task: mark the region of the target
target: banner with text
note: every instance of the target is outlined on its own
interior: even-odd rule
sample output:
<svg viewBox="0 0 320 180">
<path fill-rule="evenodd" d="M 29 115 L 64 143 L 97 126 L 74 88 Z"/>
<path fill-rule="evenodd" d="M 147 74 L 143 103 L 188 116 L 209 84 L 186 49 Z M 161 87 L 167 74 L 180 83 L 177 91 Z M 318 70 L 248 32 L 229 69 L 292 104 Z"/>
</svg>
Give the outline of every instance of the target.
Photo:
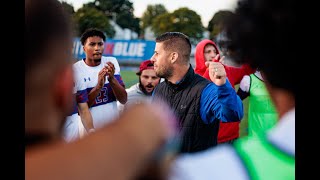
<svg viewBox="0 0 320 180">
<path fill-rule="evenodd" d="M 114 40 L 110 39 L 105 41 L 104 48 L 103 56 L 111 56 L 116 57 L 120 64 L 120 62 L 140 62 L 151 58 L 154 52 L 155 45 L 155 41 L 137 40 Z M 75 38 L 73 46 L 73 51 L 72 51 L 75 58 L 79 60 L 85 57 L 85 53 L 84 52 L 79 38 Z"/>
</svg>

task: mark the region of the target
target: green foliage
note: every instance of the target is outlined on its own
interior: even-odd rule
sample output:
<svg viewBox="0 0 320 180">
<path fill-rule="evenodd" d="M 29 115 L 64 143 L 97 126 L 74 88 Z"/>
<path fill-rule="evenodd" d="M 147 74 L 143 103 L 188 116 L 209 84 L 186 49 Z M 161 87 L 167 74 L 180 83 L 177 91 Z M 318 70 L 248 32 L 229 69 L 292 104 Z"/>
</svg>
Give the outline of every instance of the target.
<svg viewBox="0 0 320 180">
<path fill-rule="evenodd" d="M 133 3 L 128 0 L 96 0 L 93 2 L 91 2 L 87 4 L 89 7 L 93 7 L 99 10 L 105 14 L 109 19 L 114 19 L 117 24 L 122 28 L 127 28 L 132 30 L 140 34 L 140 27 L 139 22 L 141 21 L 137 18 L 135 18 L 133 12 L 134 12 Z"/>
<path fill-rule="evenodd" d="M 132 30 L 138 33 L 139 35 L 140 31 L 140 19 L 138 18 L 136 18 L 132 15 L 134 14 L 128 13 L 121 13 L 120 15 L 119 13 L 116 19 L 116 23 L 123 28 L 127 28 Z"/>
<path fill-rule="evenodd" d="M 64 1 L 61 2 L 61 3 L 63 7 L 66 11 L 72 15 L 75 13 L 74 8 L 72 5 Z"/>
<path fill-rule="evenodd" d="M 114 28 L 110 25 L 109 20 L 105 15 L 104 13 L 94 8 L 86 6 L 85 6 L 81 8 L 74 14 L 74 18 L 78 31 L 78 35 L 81 35 L 86 29 L 91 28 L 96 28 L 100 29 L 105 32 L 108 37 L 113 37 L 115 33 L 115 32 Z"/>
<path fill-rule="evenodd" d="M 142 29 L 146 29 L 145 28 L 152 25 L 153 21 L 156 17 L 160 15 L 168 12 L 165 7 L 161 4 L 158 4 L 154 5 L 148 5 L 147 8 L 143 14 L 141 19 L 142 25 Z"/>
<path fill-rule="evenodd" d="M 231 11 L 223 10 L 221 10 L 214 14 L 214 15 L 211 20 L 210 20 L 208 24 L 208 28 L 207 28 L 210 33 L 210 39 L 217 37 L 215 36 L 221 32 L 224 20 L 229 16 L 233 14 Z"/>
<path fill-rule="evenodd" d="M 171 24 L 173 24 L 173 18 L 171 14 L 169 13 L 165 13 L 163 14 L 158 16 L 153 20 L 152 25 L 152 29 L 154 32 L 156 36 L 157 36 L 165 32 L 172 31 L 173 27 Z"/>
<path fill-rule="evenodd" d="M 133 3 L 128 0 L 93 0 L 95 1 L 91 3 L 87 3 L 91 6 L 93 6 L 105 13 L 107 16 L 113 18 L 111 17 L 115 14 L 120 14 L 126 11 L 133 13 Z"/>
<path fill-rule="evenodd" d="M 156 36 L 166 32 L 170 32 L 174 31 L 181 32 L 185 34 L 190 37 L 191 42 L 195 43 L 203 37 L 204 28 L 201 22 L 201 17 L 194 11 L 187 8 L 180 8 L 171 13 L 165 13 L 156 17 L 153 22 L 152 25 L 152 29 L 154 32 Z"/>
</svg>

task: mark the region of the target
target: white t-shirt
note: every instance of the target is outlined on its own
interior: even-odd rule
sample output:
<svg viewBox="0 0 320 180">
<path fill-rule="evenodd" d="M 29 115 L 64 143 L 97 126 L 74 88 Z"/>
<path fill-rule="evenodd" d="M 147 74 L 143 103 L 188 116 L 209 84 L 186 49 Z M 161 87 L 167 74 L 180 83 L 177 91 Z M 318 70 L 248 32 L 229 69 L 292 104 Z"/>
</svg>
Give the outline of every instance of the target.
<svg viewBox="0 0 320 180">
<path fill-rule="evenodd" d="M 248 93 L 250 89 L 251 82 L 250 75 L 245 75 L 241 81 L 239 87 L 241 90 Z M 260 71 L 256 71 L 254 74 L 260 79 L 263 81 L 263 79 L 261 75 Z"/>
<path fill-rule="evenodd" d="M 77 94 L 78 98 L 84 98 L 85 94 L 88 96 L 89 92 L 97 85 L 98 81 L 98 75 L 101 69 L 105 66 L 107 62 L 113 62 L 115 69 L 114 77 L 118 80 L 119 84 L 125 86 L 120 75 L 120 67 L 116 58 L 112 57 L 106 57 L 102 56 L 100 65 L 93 67 L 89 66 L 85 63 L 84 59 L 80 60 L 73 65 L 74 70 L 75 74 L 75 79 L 76 83 L 80 89 L 77 89 Z M 90 108 L 91 113 L 92 115 L 94 128 L 100 128 L 113 120 L 118 117 L 119 114 L 117 106 L 116 99 L 111 87 L 107 78 L 106 77 L 106 82 L 98 95 L 95 100 L 94 104 Z M 84 86 L 87 93 L 81 92 Z"/>
</svg>

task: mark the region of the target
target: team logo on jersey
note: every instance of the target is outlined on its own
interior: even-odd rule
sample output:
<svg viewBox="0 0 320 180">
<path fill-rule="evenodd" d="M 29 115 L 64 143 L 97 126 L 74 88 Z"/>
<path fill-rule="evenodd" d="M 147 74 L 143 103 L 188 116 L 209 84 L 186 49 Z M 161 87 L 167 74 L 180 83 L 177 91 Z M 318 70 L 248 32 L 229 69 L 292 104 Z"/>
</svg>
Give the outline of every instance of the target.
<svg viewBox="0 0 320 180">
<path fill-rule="evenodd" d="M 88 81 L 86 80 L 90 81 L 90 77 L 86 78 L 84 78 L 84 82 Z"/>
</svg>

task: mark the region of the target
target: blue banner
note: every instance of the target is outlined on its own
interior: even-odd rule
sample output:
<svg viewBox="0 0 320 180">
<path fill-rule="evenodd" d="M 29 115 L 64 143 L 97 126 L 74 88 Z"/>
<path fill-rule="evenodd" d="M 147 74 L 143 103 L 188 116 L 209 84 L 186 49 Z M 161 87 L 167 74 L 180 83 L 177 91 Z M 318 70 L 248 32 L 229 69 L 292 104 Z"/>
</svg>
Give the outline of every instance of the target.
<svg viewBox="0 0 320 180">
<path fill-rule="evenodd" d="M 117 40 L 107 39 L 104 44 L 105 48 L 103 54 L 103 56 L 112 56 L 116 58 L 120 62 L 118 63 L 125 62 L 140 62 L 151 58 L 154 52 L 155 45 L 155 41 L 137 40 Z M 75 38 L 73 46 L 73 51 L 72 51 L 75 58 L 79 60 L 85 57 L 85 54 L 79 38 Z"/>
</svg>

